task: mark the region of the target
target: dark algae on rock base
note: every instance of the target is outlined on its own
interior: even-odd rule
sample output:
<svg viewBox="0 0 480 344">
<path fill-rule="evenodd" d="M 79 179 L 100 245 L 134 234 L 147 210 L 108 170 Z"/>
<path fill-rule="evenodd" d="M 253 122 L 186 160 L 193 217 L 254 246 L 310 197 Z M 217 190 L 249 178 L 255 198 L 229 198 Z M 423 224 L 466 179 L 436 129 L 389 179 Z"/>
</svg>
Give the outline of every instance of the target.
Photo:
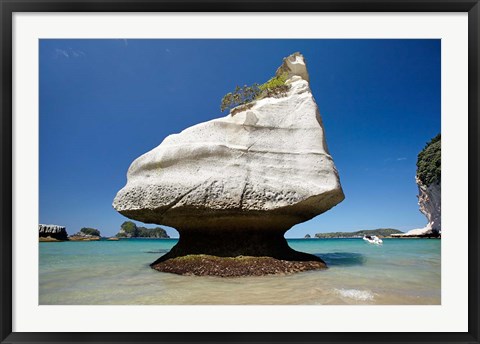
<svg viewBox="0 0 480 344">
<path fill-rule="evenodd" d="M 322 261 L 295 261 L 281 260 L 270 257 L 240 256 L 236 257 L 221 257 L 199 254 L 197 255 L 188 255 L 170 259 L 157 263 L 152 264 L 152 268 L 159 271 L 187 275 L 229 277 L 254 276 L 286 274 L 311 270 L 323 269 L 327 267 Z"/>
<path fill-rule="evenodd" d="M 284 59 L 274 76 L 281 77 L 285 93 L 272 95 L 266 94 L 230 112 L 227 116 L 195 125 L 178 134 L 167 136 L 159 146 L 137 158 L 128 169 L 126 186 L 117 193 L 112 206 L 123 215 L 135 220 L 169 226 L 177 229 L 180 235 L 178 242 L 171 251 L 150 265 L 156 270 L 177 273 L 222 276 L 260 275 L 326 268 L 325 263 L 317 256 L 296 251 L 289 247 L 284 235 L 291 227 L 327 211 L 342 201 L 344 197 L 337 170 L 327 147 L 322 120 L 310 89 L 309 76 L 303 56 L 298 52 Z"/>
</svg>

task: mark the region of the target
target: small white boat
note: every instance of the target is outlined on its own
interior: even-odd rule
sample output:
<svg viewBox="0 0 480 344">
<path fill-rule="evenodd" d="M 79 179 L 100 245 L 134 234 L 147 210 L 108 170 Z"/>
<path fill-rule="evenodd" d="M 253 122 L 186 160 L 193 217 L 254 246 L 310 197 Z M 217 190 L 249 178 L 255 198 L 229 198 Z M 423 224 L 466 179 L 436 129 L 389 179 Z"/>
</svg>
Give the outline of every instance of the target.
<svg viewBox="0 0 480 344">
<path fill-rule="evenodd" d="M 370 242 L 368 243 L 376 244 L 378 245 L 383 243 L 383 241 L 381 239 L 374 235 L 364 235 L 363 240 Z"/>
</svg>

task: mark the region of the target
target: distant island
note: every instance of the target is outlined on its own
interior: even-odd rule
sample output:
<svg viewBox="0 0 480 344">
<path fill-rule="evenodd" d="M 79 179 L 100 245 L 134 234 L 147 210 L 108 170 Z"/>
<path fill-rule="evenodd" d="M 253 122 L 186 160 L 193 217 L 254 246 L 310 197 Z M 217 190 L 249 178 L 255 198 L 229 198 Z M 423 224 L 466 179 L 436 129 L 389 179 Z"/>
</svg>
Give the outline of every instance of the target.
<svg viewBox="0 0 480 344">
<path fill-rule="evenodd" d="M 400 234 L 404 232 L 396 229 L 388 228 L 379 228 L 381 229 L 366 230 L 362 230 L 354 232 L 342 232 L 320 233 L 316 233 L 314 238 L 355 238 L 362 237 L 365 235 L 375 235 L 379 237 L 388 237 L 394 234 Z"/>
<path fill-rule="evenodd" d="M 125 221 L 121 226 L 120 231 L 116 235 L 117 238 L 170 238 L 164 229 L 160 227 L 150 228 L 143 227 L 139 227 L 133 222 L 129 221 Z"/>
<path fill-rule="evenodd" d="M 53 225 L 39 224 L 39 242 L 52 242 L 75 241 L 97 241 L 101 239 L 101 235 L 99 229 L 85 227 L 80 229 L 80 231 L 72 235 L 68 235 L 67 231 L 65 226 Z"/>
<path fill-rule="evenodd" d="M 84 227 L 80 229 L 80 231 L 67 238 L 71 241 L 97 241 L 101 239 L 101 234 L 99 230 L 95 228 L 85 227 Z"/>
<path fill-rule="evenodd" d="M 134 223 L 130 221 L 127 221 L 122 224 L 118 233 L 113 237 L 103 237 L 99 229 L 87 227 L 81 228 L 78 232 L 72 235 L 68 235 L 65 226 L 39 224 L 39 242 L 52 242 L 75 241 L 94 241 L 105 240 L 116 241 L 122 238 L 170 238 L 165 230 L 160 227 L 151 228 L 139 227 Z"/>
</svg>

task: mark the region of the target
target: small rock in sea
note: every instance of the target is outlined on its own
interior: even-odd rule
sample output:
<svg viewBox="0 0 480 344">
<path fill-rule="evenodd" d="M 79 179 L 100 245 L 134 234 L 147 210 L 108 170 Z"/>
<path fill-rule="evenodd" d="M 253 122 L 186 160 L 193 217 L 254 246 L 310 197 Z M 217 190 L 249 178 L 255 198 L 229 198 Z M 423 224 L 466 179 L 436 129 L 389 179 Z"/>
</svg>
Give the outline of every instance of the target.
<svg viewBox="0 0 480 344">
<path fill-rule="evenodd" d="M 44 239 L 49 237 L 51 239 L 42 240 L 45 241 L 63 241 L 68 240 L 68 235 L 66 229 L 66 227 L 57 225 L 53 225 L 39 224 L 39 236 L 40 240 Z"/>
</svg>

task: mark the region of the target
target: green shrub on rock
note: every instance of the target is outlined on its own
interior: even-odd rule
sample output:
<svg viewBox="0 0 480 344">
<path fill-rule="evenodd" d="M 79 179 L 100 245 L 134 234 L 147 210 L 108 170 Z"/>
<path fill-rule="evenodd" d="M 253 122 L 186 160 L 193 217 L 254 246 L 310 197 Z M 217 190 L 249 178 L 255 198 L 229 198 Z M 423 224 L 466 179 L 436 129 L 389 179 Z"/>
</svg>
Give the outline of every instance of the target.
<svg viewBox="0 0 480 344">
<path fill-rule="evenodd" d="M 220 108 L 222 112 L 227 109 L 230 109 L 240 105 L 248 103 L 256 99 L 256 98 L 260 93 L 259 85 L 255 83 L 251 86 L 244 85 L 243 87 L 236 86 L 236 87 L 233 93 L 227 93 L 222 99 Z"/>
<path fill-rule="evenodd" d="M 265 83 L 259 86 L 261 93 L 262 98 L 265 97 L 280 97 L 285 95 L 288 90 L 289 86 L 285 84 L 288 74 L 286 73 L 280 74 L 282 75 L 275 76 L 270 79 Z"/>
<path fill-rule="evenodd" d="M 254 84 L 250 86 L 244 85 L 243 87 L 237 86 L 233 92 L 228 93 L 222 98 L 220 108 L 222 112 L 227 109 L 231 109 L 251 102 L 260 99 L 267 97 L 280 97 L 285 96 L 289 88 L 285 83 L 289 74 L 283 73 L 280 75 L 276 75 L 263 84 L 254 83 Z"/>
</svg>

